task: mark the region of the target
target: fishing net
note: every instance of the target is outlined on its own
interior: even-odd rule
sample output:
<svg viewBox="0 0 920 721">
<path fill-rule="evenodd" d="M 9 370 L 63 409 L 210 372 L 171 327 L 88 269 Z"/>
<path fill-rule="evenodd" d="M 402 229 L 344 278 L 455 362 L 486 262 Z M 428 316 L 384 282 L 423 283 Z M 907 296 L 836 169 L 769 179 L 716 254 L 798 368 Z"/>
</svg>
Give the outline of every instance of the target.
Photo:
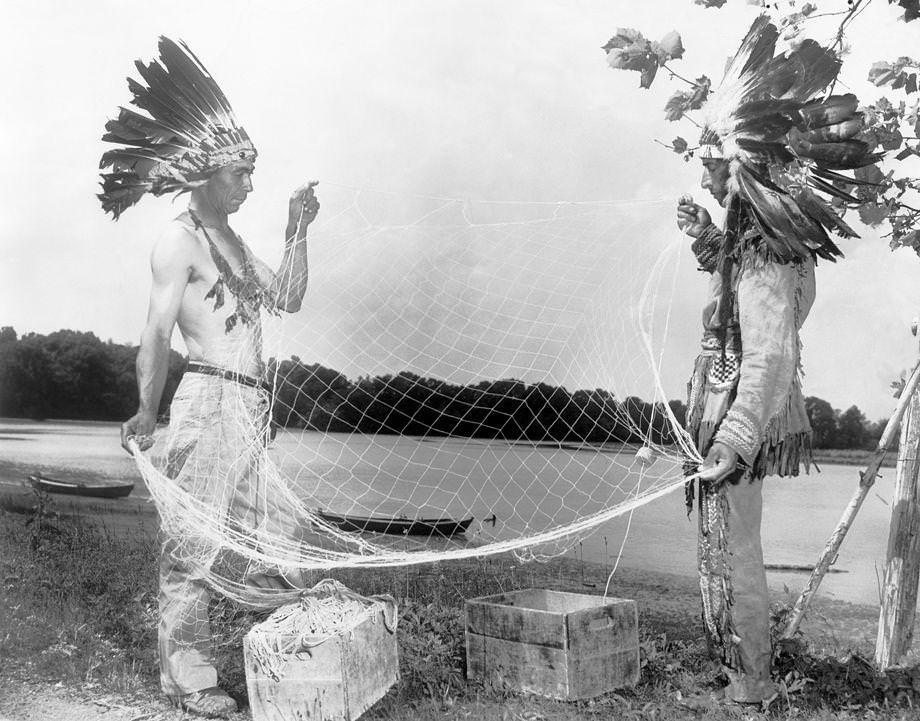
<svg viewBox="0 0 920 721">
<path fill-rule="evenodd" d="M 388 631 L 395 632 L 397 621 L 396 601 L 388 596 L 363 597 L 333 579 L 324 579 L 301 594 L 297 601 L 277 609 L 266 619 L 252 628 L 247 637 L 247 645 L 250 661 L 258 667 L 261 674 L 277 681 L 283 677 L 286 658 L 319 646 L 334 636 L 344 636 L 366 621 L 382 622 Z"/>
<path fill-rule="evenodd" d="M 149 454 L 136 454 L 138 465 L 157 504 L 174 558 L 237 600 L 252 600 L 253 580 L 284 574 L 294 586 L 303 571 L 341 567 L 396 566 L 514 551 L 523 559 L 561 554 L 600 525 L 681 487 L 683 463 L 701 460 L 681 430 L 682 398 L 694 347 L 668 354 L 671 316 L 688 312 L 673 296 L 678 274 L 696 272 L 687 244 L 673 225 L 673 199 L 623 202 L 547 203 L 474 201 L 409 196 L 324 184 L 322 213 L 310 230 L 310 285 L 299 313 L 263 316 L 261 327 L 237 327 L 227 339 L 226 367 L 244 370 L 260 355 L 272 392 L 215 376 L 187 373 L 173 401 L 170 422 Z"/>
</svg>

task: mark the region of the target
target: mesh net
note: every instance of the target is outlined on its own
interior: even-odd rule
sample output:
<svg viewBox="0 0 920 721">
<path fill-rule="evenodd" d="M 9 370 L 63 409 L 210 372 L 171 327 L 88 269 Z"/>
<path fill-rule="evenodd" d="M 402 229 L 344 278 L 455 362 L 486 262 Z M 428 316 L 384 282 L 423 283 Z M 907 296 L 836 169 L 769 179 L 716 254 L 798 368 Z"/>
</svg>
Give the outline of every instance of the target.
<svg viewBox="0 0 920 721">
<path fill-rule="evenodd" d="M 602 523 L 681 487 L 683 462 L 700 460 L 681 430 L 680 403 L 670 403 L 659 379 L 678 266 L 690 257 L 673 224 L 672 199 L 627 202 L 553 203 L 482 202 L 399 195 L 324 184 L 323 212 L 310 229 L 310 286 L 300 313 L 263 317 L 261 326 L 238 327 L 227 337 L 223 365 L 233 370 L 252 368 L 253 356 L 263 357 L 271 392 L 218 377 L 187 372 L 173 401 L 170 424 L 149 455 L 135 455 L 159 510 L 175 562 L 193 568 L 227 594 L 245 600 L 256 580 L 283 574 L 295 585 L 298 572 L 336 567 L 392 566 L 513 551 L 526 558 L 559 555 Z"/>
</svg>

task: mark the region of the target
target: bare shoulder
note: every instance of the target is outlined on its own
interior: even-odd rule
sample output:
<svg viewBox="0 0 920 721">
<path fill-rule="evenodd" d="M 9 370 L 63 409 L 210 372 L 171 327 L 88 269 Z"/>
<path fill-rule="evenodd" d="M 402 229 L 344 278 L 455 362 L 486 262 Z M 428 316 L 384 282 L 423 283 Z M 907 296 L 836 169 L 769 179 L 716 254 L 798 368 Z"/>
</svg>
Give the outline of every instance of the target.
<svg viewBox="0 0 920 721">
<path fill-rule="evenodd" d="M 151 262 L 153 266 L 191 265 L 199 252 L 200 246 L 194 230 L 182 222 L 172 221 L 166 228 L 154 245 L 151 256 Z"/>
</svg>

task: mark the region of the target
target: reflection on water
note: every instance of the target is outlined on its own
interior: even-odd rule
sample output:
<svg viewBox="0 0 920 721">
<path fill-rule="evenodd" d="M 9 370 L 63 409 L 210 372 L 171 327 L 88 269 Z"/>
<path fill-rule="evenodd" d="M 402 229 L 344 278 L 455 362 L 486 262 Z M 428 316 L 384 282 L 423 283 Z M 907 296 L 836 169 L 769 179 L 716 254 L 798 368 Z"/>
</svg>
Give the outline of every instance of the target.
<svg viewBox="0 0 920 721">
<path fill-rule="evenodd" d="M 516 516 L 534 529 L 569 519 L 574 508 L 603 503 L 609 496 L 610 456 L 567 448 L 535 449 L 496 442 L 434 439 L 424 440 L 384 436 L 324 436 L 281 431 L 272 452 L 309 502 L 331 509 L 395 514 L 436 511 L 478 519 L 471 530 L 472 541 L 481 533 L 492 535 L 491 529 L 478 523 L 495 512 L 500 521 Z M 89 480 L 139 478 L 132 461 L 119 447 L 118 424 L 0 420 L 0 482 L 16 482 L 35 470 L 64 477 Z M 822 473 L 795 479 L 770 478 L 765 481 L 763 535 L 766 563 L 813 566 L 858 483 L 857 467 L 825 465 Z M 687 519 L 682 494 L 678 491 L 635 510 L 623 545 L 628 517 L 622 517 L 599 527 L 571 555 L 613 566 L 623 543 L 621 566 L 688 575 L 695 574 L 695 518 Z M 877 604 L 878 575 L 884 565 L 894 470 L 886 470 L 867 499 L 840 551 L 836 567 L 848 572 L 826 576 L 820 591 L 843 600 Z M 805 573 L 769 572 L 770 583 L 797 593 L 808 579 Z M 139 482 L 133 495 L 147 495 Z M 496 478 L 506 479 L 498 494 Z M 565 478 L 582 480 L 577 487 Z"/>
</svg>

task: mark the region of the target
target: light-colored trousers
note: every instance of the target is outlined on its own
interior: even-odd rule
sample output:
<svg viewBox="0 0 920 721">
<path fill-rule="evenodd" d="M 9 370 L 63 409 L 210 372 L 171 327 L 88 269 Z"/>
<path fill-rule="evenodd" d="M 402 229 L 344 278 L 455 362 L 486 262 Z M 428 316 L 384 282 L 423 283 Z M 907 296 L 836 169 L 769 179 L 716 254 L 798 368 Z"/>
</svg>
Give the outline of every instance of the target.
<svg viewBox="0 0 920 721">
<path fill-rule="evenodd" d="M 269 399 L 267 391 L 211 376 L 188 372 L 183 378 L 170 406 L 170 424 L 167 433 L 164 474 L 208 509 L 208 529 L 183 528 L 181 535 L 167 532 L 160 554 L 158 643 L 162 691 L 171 696 L 183 695 L 217 685 L 208 612 L 210 595 L 207 577 L 220 549 L 220 539 L 212 534 L 222 528 L 265 528 L 267 518 L 278 528 L 278 513 L 266 489 L 264 447 Z M 245 581 L 264 586 L 253 578 L 276 572 L 249 566 Z M 299 542 L 298 527 L 287 520 L 284 533 Z"/>
<path fill-rule="evenodd" d="M 751 481 L 748 475 L 736 474 L 720 484 L 701 484 L 699 505 L 698 563 L 705 629 L 711 652 L 719 657 L 729 678 L 729 693 L 738 700 L 755 700 L 770 683 L 771 649 L 769 607 L 769 597 L 761 543 L 762 480 Z"/>
</svg>

